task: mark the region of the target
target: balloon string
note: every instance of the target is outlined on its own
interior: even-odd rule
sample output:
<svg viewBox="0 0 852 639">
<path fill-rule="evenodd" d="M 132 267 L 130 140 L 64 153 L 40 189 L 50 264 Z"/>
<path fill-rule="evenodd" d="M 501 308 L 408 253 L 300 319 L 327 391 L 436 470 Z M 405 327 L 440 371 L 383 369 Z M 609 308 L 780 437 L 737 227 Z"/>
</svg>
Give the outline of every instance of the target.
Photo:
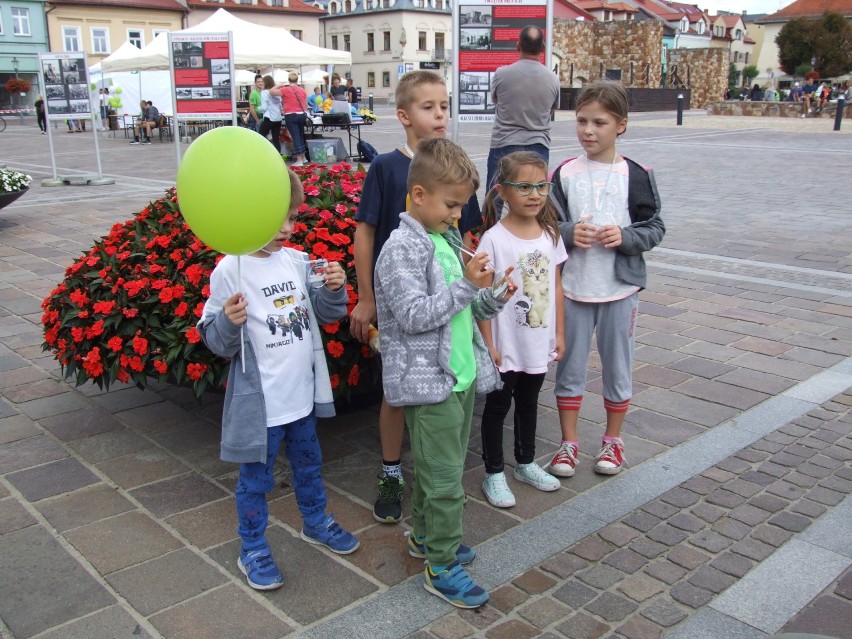
<svg viewBox="0 0 852 639">
<path fill-rule="evenodd" d="M 242 373 L 245 374 L 245 347 L 244 332 L 246 323 L 243 323 L 240 327 L 240 351 L 241 357 Z M 242 290 L 241 269 L 241 261 L 240 256 L 237 256 L 238 285 L 238 290 Z"/>
</svg>

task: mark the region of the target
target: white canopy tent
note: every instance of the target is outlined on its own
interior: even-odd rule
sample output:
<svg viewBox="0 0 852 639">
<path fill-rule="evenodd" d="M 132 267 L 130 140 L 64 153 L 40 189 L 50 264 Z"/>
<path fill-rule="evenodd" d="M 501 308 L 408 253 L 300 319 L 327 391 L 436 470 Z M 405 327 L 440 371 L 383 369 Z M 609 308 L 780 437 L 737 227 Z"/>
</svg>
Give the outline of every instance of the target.
<svg viewBox="0 0 852 639">
<path fill-rule="evenodd" d="M 285 29 L 262 26 L 237 18 L 224 9 L 219 9 L 210 17 L 197 25 L 174 33 L 213 33 L 232 32 L 234 65 L 236 69 L 251 69 L 307 65 L 351 65 L 351 53 L 311 45 L 296 38 Z M 158 70 L 169 68 L 168 38 L 166 33 L 161 33 L 149 44 L 132 57 L 113 59 L 114 54 L 101 62 L 104 72 L 115 71 Z"/>
</svg>

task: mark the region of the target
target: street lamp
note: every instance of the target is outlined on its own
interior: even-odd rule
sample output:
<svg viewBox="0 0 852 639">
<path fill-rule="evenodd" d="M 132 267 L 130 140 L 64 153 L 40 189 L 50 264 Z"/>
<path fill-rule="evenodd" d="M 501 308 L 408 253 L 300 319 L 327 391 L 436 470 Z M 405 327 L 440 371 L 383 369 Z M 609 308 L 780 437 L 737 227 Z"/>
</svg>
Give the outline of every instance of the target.
<svg viewBox="0 0 852 639">
<path fill-rule="evenodd" d="M 11 61 L 15 75 L 16 80 L 18 77 L 19 64 L 20 64 L 19 60 L 15 57 L 13 57 Z"/>
</svg>

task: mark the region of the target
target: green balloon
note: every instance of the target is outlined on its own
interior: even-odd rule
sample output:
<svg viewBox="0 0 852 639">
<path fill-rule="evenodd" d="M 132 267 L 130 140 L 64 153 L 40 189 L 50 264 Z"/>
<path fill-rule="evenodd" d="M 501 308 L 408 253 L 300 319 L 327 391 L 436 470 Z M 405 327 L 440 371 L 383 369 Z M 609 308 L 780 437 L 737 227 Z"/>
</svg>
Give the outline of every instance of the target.
<svg viewBox="0 0 852 639">
<path fill-rule="evenodd" d="M 241 127 L 226 126 L 213 129 L 203 134 L 190 145 L 181 162 L 177 177 L 177 192 L 180 209 L 190 228 L 202 241 L 219 252 L 235 255 L 252 253 L 266 245 L 280 229 L 287 215 L 290 202 L 290 180 L 285 162 L 273 146 L 256 132 Z"/>
</svg>

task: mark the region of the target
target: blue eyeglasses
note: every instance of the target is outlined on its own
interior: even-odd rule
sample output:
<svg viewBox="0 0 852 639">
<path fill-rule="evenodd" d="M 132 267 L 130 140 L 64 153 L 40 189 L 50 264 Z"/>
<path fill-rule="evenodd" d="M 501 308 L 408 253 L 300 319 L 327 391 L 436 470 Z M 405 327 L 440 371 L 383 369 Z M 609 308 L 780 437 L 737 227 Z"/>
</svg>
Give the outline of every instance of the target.
<svg viewBox="0 0 852 639">
<path fill-rule="evenodd" d="M 553 186 L 551 182 L 530 183 L 528 182 L 502 182 L 502 186 L 512 186 L 520 196 L 529 196 L 535 188 L 539 195 L 546 196 L 550 194 Z"/>
</svg>

